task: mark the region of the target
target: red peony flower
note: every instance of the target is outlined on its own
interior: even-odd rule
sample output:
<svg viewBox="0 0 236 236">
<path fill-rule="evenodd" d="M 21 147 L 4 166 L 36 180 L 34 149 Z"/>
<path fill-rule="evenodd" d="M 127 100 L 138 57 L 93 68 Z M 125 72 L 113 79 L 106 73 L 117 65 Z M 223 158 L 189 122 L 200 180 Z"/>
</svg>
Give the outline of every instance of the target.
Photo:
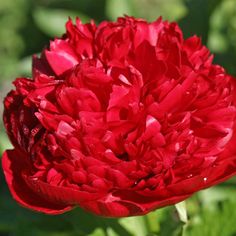
<svg viewBox="0 0 236 236">
<path fill-rule="evenodd" d="M 212 57 L 199 38 L 194 36 L 185 40 L 177 24 L 164 22 L 160 19 L 152 23 L 126 16 L 114 22 L 103 22 L 97 26 L 93 22 L 83 25 L 78 18 L 74 26 L 70 19 L 66 25 L 67 32 L 64 36 L 51 42 L 49 49 L 44 50 L 40 58 L 33 57 L 33 79 L 19 78 L 14 82 L 16 89 L 10 92 L 5 99 L 4 123 L 14 148 L 5 152 L 2 160 L 5 177 L 13 197 L 23 206 L 49 214 L 58 214 L 79 206 L 96 214 L 111 217 L 116 217 L 145 214 L 152 210 L 182 201 L 190 196 L 195 192 L 223 181 L 236 174 L 236 149 L 233 144 L 236 140 L 236 102 L 234 80 L 220 66 L 212 64 Z"/>
</svg>

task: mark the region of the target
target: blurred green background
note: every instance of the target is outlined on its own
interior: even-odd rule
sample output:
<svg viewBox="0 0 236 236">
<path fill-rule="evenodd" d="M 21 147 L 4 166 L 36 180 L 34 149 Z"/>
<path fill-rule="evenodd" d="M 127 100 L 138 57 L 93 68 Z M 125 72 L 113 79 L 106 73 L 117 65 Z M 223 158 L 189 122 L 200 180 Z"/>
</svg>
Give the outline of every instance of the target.
<svg viewBox="0 0 236 236">
<path fill-rule="evenodd" d="M 143 17 L 151 21 L 162 15 L 164 19 L 178 22 L 181 26 L 186 37 L 195 34 L 201 37 L 204 44 L 208 46 L 215 55 L 214 61 L 224 66 L 228 72 L 236 76 L 236 0 L 0 0 L 0 116 L 3 109 L 2 102 L 3 98 L 11 87 L 11 81 L 20 76 L 31 76 L 31 55 L 40 52 L 54 36 L 59 36 L 65 31 L 64 25 L 69 16 L 73 17 L 78 16 L 85 22 L 92 18 L 98 23 L 104 19 L 115 20 L 117 16 L 125 14 Z M 97 236 L 175 236 L 179 235 L 192 236 L 236 236 L 236 180 L 232 179 L 225 183 L 200 192 L 187 200 L 187 210 L 189 219 L 187 224 L 181 223 L 174 207 L 168 207 L 151 213 L 144 217 L 134 217 L 119 219 L 105 219 L 91 215 L 78 209 L 60 216 L 48 216 L 30 211 L 22 208 L 13 201 L 5 184 L 2 172 L 0 178 L 0 236 Z M 0 121 L 0 153 L 11 146 L 4 132 L 2 121 Z"/>
</svg>

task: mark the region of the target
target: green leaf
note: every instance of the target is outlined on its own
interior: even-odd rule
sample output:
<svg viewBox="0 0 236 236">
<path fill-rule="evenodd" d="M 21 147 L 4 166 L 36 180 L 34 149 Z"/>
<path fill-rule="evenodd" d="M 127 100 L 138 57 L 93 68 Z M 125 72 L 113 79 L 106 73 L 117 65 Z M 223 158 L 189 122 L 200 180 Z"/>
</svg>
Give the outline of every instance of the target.
<svg viewBox="0 0 236 236">
<path fill-rule="evenodd" d="M 32 56 L 28 56 L 24 58 L 20 61 L 19 60 L 18 66 L 19 74 L 30 77 L 32 73 L 31 74 L 32 68 Z"/>
<path fill-rule="evenodd" d="M 6 134 L 4 133 L 6 132 L 0 132 L 0 155 L 4 150 L 9 149 L 13 148 L 12 147 L 12 146 Z"/>
<path fill-rule="evenodd" d="M 106 6 L 106 13 L 108 17 L 112 20 L 116 20 L 116 18 L 125 15 L 132 15 L 133 12 L 131 7 L 132 5 L 132 0 L 108 0 Z"/>
<path fill-rule="evenodd" d="M 183 3 L 183 1 L 177 0 L 169 0 L 168 3 L 165 1 L 163 1 L 163 7 L 162 11 L 164 12 L 164 17 L 172 21 L 173 20 L 178 20 L 182 18 L 186 15 L 188 11 L 186 7 Z"/>
<path fill-rule="evenodd" d="M 182 222 L 187 223 L 188 220 L 186 206 L 186 202 L 184 201 L 181 202 L 175 205 L 177 212 L 179 217 Z"/>
<path fill-rule="evenodd" d="M 136 16 L 144 18 L 150 21 L 156 20 L 159 16 L 161 16 L 165 19 L 167 19 L 171 21 L 175 21 L 180 19 L 184 17 L 187 13 L 188 11 L 183 1 L 184 0 L 167 0 L 169 1 L 163 0 L 151 0 L 153 1 L 147 0 L 132 0 L 133 7 L 135 11 L 136 15 Z"/>
<path fill-rule="evenodd" d="M 89 234 L 88 236 L 106 236 L 106 234 L 103 229 L 99 228 L 98 228 L 96 229 L 95 229 L 93 233 Z"/>
<path fill-rule="evenodd" d="M 120 224 L 128 230 L 132 235 L 139 236 L 143 236 L 148 234 L 148 229 L 146 225 L 144 216 L 139 216 L 135 217 L 123 218 L 119 220 Z"/>
<path fill-rule="evenodd" d="M 114 230 L 112 227 L 108 227 L 106 230 L 107 234 L 107 236 L 118 236 L 120 235 L 116 232 Z"/>
<path fill-rule="evenodd" d="M 235 223 L 236 213 L 234 210 L 236 206 L 236 202 L 234 201 L 221 201 L 223 202 L 219 202 L 215 203 L 215 207 L 207 208 L 202 208 L 200 212 L 196 215 L 192 216 L 192 218 L 187 228 L 186 233 L 187 236 L 200 236 L 198 235 L 205 236 L 231 236 L 236 235 L 236 225 Z"/>
<path fill-rule="evenodd" d="M 70 16 L 73 20 L 74 19 L 78 16 L 82 21 L 84 23 L 88 22 L 89 18 L 83 14 L 78 12 L 68 11 L 70 10 L 56 9 L 51 9 L 47 8 L 37 7 L 33 13 L 33 16 L 35 21 L 37 25 L 42 31 L 50 36 L 61 36 L 65 31 L 65 24 L 68 20 Z"/>
<path fill-rule="evenodd" d="M 183 223 L 180 221 L 178 216 L 174 208 L 175 207 L 166 207 L 163 215 L 160 220 L 160 230 L 158 236 L 178 236 L 182 235 L 183 227 Z"/>
<path fill-rule="evenodd" d="M 214 31 L 209 33 L 208 42 L 207 44 L 210 50 L 216 53 L 219 53 L 226 52 L 229 46 L 227 40 L 224 36 L 224 35 L 218 32 L 216 32 Z"/>
<path fill-rule="evenodd" d="M 198 196 L 200 200 L 203 207 L 210 209 L 215 209 L 213 208 L 217 207 L 217 202 L 219 202 L 227 200 L 234 200 L 235 196 L 235 191 L 234 186 L 232 189 L 228 187 L 220 186 L 216 186 L 202 191 L 198 193 Z"/>
<path fill-rule="evenodd" d="M 163 215 L 163 213 L 165 210 L 165 208 L 161 208 L 163 209 L 159 209 L 155 211 L 151 212 L 145 216 L 146 220 L 147 220 L 147 224 L 150 232 L 154 232 L 156 233 L 160 231 L 160 220 Z"/>
</svg>

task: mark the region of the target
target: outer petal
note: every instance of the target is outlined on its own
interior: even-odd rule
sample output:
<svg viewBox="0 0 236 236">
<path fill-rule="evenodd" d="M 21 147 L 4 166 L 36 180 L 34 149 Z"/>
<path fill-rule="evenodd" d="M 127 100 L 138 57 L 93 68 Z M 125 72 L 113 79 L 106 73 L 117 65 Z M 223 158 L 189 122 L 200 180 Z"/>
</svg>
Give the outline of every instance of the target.
<svg viewBox="0 0 236 236">
<path fill-rule="evenodd" d="M 206 170 L 206 175 L 198 176 L 180 182 L 176 184 L 171 185 L 163 189 L 159 189 L 155 191 L 143 192 L 137 192 L 129 190 L 119 190 L 113 194 L 112 198 L 104 200 L 94 201 L 85 202 L 82 207 L 96 214 L 108 217 L 122 217 L 136 215 L 142 215 L 146 214 L 151 211 L 156 209 L 175 204 L 188 198 L 195 192 L 209 187 L 222 182 L 228 179 L 236 174 L 235 165 L 236 167 L 236 157 L 224 162 L 209 170 Z"/>
<path fill-rule="evenodd" d="M 232 133 L 232 136 L 230 140 L 226 146 L 224 152 L 221 154 L 220 159 L 227 158 L 236 157 L 236 121 L 235 121 Z M 236 78 L 232 78 L 232 84 L 234 89 L 232 95 L 233 93 L 233 104 L 236 108 Z"/>
<path fill-rule="evenodd" d="M 55 73 L 56 75 L 60 75 L 65 72 L 65 71 L 70 69 L 79 63 L 78 59 L 73 50 L 69 44 L 69 43 L 63 40 L 60 40 L 58 39 L 51 43 L 50 47 L 50 51 L 46 50 L 45 53 L 46 58 L 50 66 Z"/>
<path fill-rule="evenodd" d="M 207 168 L 201 175 L 191 178 L 187 179 L 175 184 L 170 185 L 164 188 L 154 190 L 144 191 L 121 190 L 117 190 L 113 195 L 105 199 L 97 201 L 89 201 L 84 203 L 82 207 L 96 214 L 108 217 L 122 217 L 136 215 L 143 215 L 147 213 L 152 210 L 175 204 L 186 199 L 196 192 L 203 189 L 207 188 L 225 181 L 230 178 L 236 174 L 236 156 L 235 154 L 217 163 L 214 167 Z"/>
<path fill-rule="evenodd" d="M 123 195 L 124 199 L 118 199 L 120 198 L 116 197 L 115 196 L 113 201 L 101 201 L 103 200 L 95 201 L 91 201 L 87 202 L 82 206 L 81 207 L 98 215 L 104 216 L 107 217 L 124 217 L 131 216 L 144 215 L 153 210 L 182 201 L 190 196 L 190 195 L 177 196 L 173 196 L 169 198 L 161 200 L 160 200 L 153 198 L 148 198 L 131 191 L 123 191 L 123 194 L 127 194 L 127 201 Z M 132 199 L 128 199 L 128 194 L 132 194 Z"/>
<path fill-rule="evenodd" d="M 33 78 L 39 73 L 41 73 L 49 76 L 50 75 L 54 75 L 54 73 L 52 69 L 50 67 L 45 56 L 45 52 L 43 52 L 39 58 L 35 55 L 33 55 L 32 60 L 32 70 Z"/>
<path fill-rule="evenodd" d="M 8 186 L 13 197 L 17 202 L 25 207 L 41 212 L 49 214 L 59 214 L 71 210 L 73 206 L 66 204 L 59 204 L 52 202 L 50 202 L 41 197 L 29 188 L 22 177 L 22 169 L 27 165 L 26 158 L 20 151 L 15 149 L 13 150 L 8 150 L 4 152 L 2 159 L 2 166 Z"/>
</svg>

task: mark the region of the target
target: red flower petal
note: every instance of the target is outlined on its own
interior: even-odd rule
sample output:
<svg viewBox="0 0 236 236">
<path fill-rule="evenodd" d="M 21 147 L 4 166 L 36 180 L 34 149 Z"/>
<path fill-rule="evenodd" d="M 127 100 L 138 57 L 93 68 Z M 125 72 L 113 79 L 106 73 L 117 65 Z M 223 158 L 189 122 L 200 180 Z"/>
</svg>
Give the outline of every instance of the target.
<svg viewBox="0 0 236 236">
<path fill-rule="evenodd" d="M 58 204 L 52 201 L 49 201 L 32 191 L 26 183 L 22 177 L 22 169 L 25 169 L 27 164 L 26 160 L 26 156 L 18 150 L 14 149 L 15 150 L 9 150 L 5 151 L 2 157 L 2 166 L 4 174 L 11 193 L 14 199 L 20 204 L 28 208 L 41 212 L 49 214 L 60 214 L 67 211 L 71 210 L 74 206 L 70 204 Z"/>
<path fill-rule="evenodd" d="M 50 50 L 46 50 L 45 53 L 46 58 L 50 66 L 57 76 L 58 75 L 59 75 L 70 69 L 79 63 L 76 55 L 71 47 L 68 43 L 63 40 L 56 40 L 50 44 Z"/>
</svg>

